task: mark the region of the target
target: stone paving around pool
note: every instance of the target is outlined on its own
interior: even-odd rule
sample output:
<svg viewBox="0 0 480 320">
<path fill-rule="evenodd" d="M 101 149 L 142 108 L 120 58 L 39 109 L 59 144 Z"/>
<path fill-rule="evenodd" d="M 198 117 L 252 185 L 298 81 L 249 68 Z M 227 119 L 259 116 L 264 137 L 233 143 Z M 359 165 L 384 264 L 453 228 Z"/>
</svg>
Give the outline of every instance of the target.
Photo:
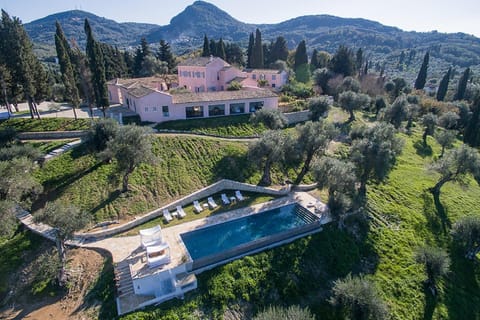
<svg viewBox="0 0 480 320">
<path fill-rule="evenodd" d="M 120 315 L 149 305 L 159 303 L 175 297 L 182 297 L 185 292 L 196 288 L 196 279 L 194 274 L 189 272 L 188 266 L 192 261 L 182 240 L 180 234 L 207 226 L 224 222 L 296 202 L 301 205 L 320 218 L 320 224 L 329 223 L 331 219 L 324 204 L 306 192 L 295 192 L 283 197 L 264 203 L 238 209 L 183 223 L 170 227 L 161 228 L 164 241 L 169 244 L 171 260 L 168 264 L 152 268 L 147 265 L 146 252 L 142 246 L 140 236 L 114 237 L 83 244 L 84 247 L 99 248 L 110 251 L 114 262 L 117 287 L 117 307 Z M 167 287 L 173 287 L 163 292 L 160 290 L 151 294 L 143 295 L 135 294 L 142 290 L 142 286 L 147 287 L 155 283 L 161 284 L 167 282 Z"/>
</svg>

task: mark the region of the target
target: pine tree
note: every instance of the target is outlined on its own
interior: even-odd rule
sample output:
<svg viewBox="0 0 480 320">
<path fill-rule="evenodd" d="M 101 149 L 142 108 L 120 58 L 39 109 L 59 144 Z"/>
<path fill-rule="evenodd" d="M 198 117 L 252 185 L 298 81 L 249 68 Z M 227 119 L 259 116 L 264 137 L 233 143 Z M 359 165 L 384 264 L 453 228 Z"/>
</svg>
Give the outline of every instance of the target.
<svg viewBox="0 0 480 320">
<path fill-rule="evenodd" d="M 108 92 L 106 84 L 105 71 L 105 66 L 104 59 L 100 44 L 95 40 L 88 19 L 85 19 L 84 29 L 87 36 L 87 41 L 86 50 L 90 69 L 92 73 L 92 84 L 96 103 L 97 107 L 102 109 L 104 117 L 106 117 L 106 109 L 109 107 Z"/>
<path fill-rule="evenodd" d="M 451 72 L 452 71 L 451 66 L 443 77 L 439 85 L 436 97 L 438 101 L 443 101 L 446 95 L 448 89 L 448 85 L 450 80 Z"/>
<path fill-rule="evenodd" d="M 235 64 L 239 66 L 243 66 L 245 64 L 243 51 L 241 47 L 237 44 L 235 43 L 227 43 L 225 48 L 226 56 L 226 61 L 231 64 Z"/>
<path fill-rule="evenodd" d="M 456 94 L 455 95 L 455 99 L 453 100 L 463 100 L 465 95 L 467 84 L 468 80 L 470 76 L 470 68 L 466 68 L 464 72 L 459 80 Z"/>
<path fill-rule="evenodd" d="M 306 50 L 306 44 L 305 40 L 302 40 L 298 45 L 295 54 L 294 69 L 296 70 L 301 66 L 307 64 L 308 64 L 308 58 Z"/>
<path fill-rule="evenodd" d="M 252 68 L 260 69 L 264 67 L 264 57 L 262 41 L 261 33 L 259 29 L 257 27 L 256 32 L 252 58 L 251 65 Z"/>
<path fill-rule="evenodd" d="M 252 68 L 253 52 L 254 44 L 255 40 L 253 32 L 252 32 L 249 37 L 249 42 L 247 52 L 247 68 Z"/>
<path fill-rule="evenodd" d="M 345 46 L 341 45 L 330 61 L 330 68 L 333 72 L 337 74 L 341 74 L 345 77 L 349 76 L 353 76 L 355 73 L 355 66 L 354 55 L 352 51 Z"/>
<path fill-rule="evenodd" d="M 75 74 L 71 62 L 69 51 L 64 45 L 68 45 L 63 31 L 58 21 L 57 20 L 56 25 L 55 43 L 57 54 L 60 66 L 60 70 L 62 74 L 62 81 L 65 87 L 65 93 L 67 100 L 71 103 L 75 119 L 77 119 L 77 115 L 76 110 L 80 104 L 80 100 L 78 90 L 76 83 Z"/>
<path fill-rule="evenodd" d="M 226 60 L 226 57 L 225 46 L 222 38 L 220 38 L 217 44 L 217 56 L 224 60 Z"/>
<path fill-rule="evenodd" d="M 426 82 L 428 66 L 429 62 L 429 52 L 427 51 L 424 57 L 424 59 L 415 82 L 414 87 L 416 90 L 420 90 L 424 88 Z"/>
<path fill-rule="evenodd" d="M 287 61 L 288 56 L 289 52 L 288 50 L 287 43 L 284 37 L 280 36 L 278 37 L 277 37 L 271 48 L 270 57 L 271 62 L 275 62 L 278 60 Z"/>
<path fill-rule="evenodd" d="M 202 52 L 202 57 L 209 57 L 211 53 L 210 50 L 209 43 L 206 33 L 204 36 L 204 40 Z"/>
<path fill-rule="evenodd" d="M 319 68 L 318 53 L 317 49 L 314 49 L 312 53 L 311 59 L 310 61 L 311 69 L 312 71 L 317 69 Z"/>
<path fill-rule="evenodd" d="M 166 62 L 168 67 L 169 72 L 170 72 L 174 69 L 176 65 L 175 58 L 171 50 L 169 43 L 164 40 L 160 40 L 160 45 L 159 52 L 157 58 L 161 61 Z"/>
</svg>

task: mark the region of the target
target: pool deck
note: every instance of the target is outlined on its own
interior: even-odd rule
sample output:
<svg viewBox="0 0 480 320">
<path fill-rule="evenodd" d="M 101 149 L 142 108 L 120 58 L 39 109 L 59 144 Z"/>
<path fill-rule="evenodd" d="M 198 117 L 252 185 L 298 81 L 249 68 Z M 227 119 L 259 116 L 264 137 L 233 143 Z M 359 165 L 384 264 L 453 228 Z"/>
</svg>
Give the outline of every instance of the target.
<svg viewBox="0 0 480 320">
<path fill-rule="evenodd" d="M 153 296 L 149 297 L 138 296 L 133 293 L 132 280 L 153 275 L 176 268 L 192 260 L 181 238 L 180 234 L 204 227 L 239 218 L 292 203 L 298 203 L 320 218 L 320 223 L 324 224 L 332 221 L 326 210 L 326 206 L 317 199 L 305 192 L 295 192 L 283 197 L 263 203 L 226 212 L 168 227 L 162 228 L 162 236 L 169 245 L 171 259 L 170 263 L 157 267 L 150 268 L 147 264 L 146 257 L 146 251 L 141 245 L 140 236 L 114 237 L 83 244 L 84 247 L 98 248 L 105 249 L 111 252 L 116 271 L 119 306 L 119 314 L 130 312 L 146 301 L 153 299 Z"/>
</svg>

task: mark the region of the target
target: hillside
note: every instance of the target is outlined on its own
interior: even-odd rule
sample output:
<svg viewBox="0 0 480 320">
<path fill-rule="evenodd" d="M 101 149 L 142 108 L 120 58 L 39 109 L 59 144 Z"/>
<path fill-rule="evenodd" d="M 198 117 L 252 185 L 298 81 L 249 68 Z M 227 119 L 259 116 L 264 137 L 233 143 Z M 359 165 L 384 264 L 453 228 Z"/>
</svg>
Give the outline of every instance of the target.
<svg viewBox="0 0 480 320">
<path fill-rule="evenodd" d="M 80 10 L 74 10 L 53 14 L 41 19 L 33 21 L 25 25 L 26 30 L 34 43 L 54 45 L 55 24 L 56 20 L 60 23 L 66 35 L 67 39 L 74 39 L 83 48 L 86 40 L 84 29 L 84 20 L 88 19 L 96 36 L 97 40 L 122 47 L 137 44 L 142 35 L 157 27 L 157 25 L 141 23 L 121 23 Z"/>
<path fill-rule="evenodd" d="M 287 39 L 290 48 L 294 49 L 301 39 L 307 39 L 308 50 L 315 48 L 333 53 L 341 44 L 356 48 L 363 48 L 370 60 L 381 63 L 386 62 L 392 65 L 397 62 L 401 51 L 413 49 L 417 52 L 417 60 L 421 59 L 424 51 L 430 50 L 431 57 L 442 70 L 451 65 L 465 67 L 480 64 L 480 39 L 473 36 L 461 33 L 446 34 L 433 31 L 425 33 L 403 31 L 397 28 L 383 25 L 377 22 L 363 19 L 342 18 L 328 15 L 317 15 L 303 16 L 276 24 L 247 24 L 237 20 L 224 11 L 209 3 L 202 1 L 196 1 L 172 19 L 168 25 L 164 26 L 136 23 L 120 23 L 85 12 L 76 10 L 55 14 L 24 25 L 35 44 L 47 43 L 52 45 L 56 19 L 61 23 L 68 38 L 76 39 L 81 46 L 84 42 L 83 22 L 86 17 L 90 20 L 98 40 L 123 47 L 127 47 L 138 44 L 142 36 L 146 37 L 150 43 L 156 44 L 162 39 L 170 42 L 177 53 L 182 53 L 201 46 L 205 33 L 210 38 L 217 39 L 221 37 L 225 40 L 239 42 L 246 47 L 248 35 L 258 27 L 262 32 L 263 39 L 267 42 L 281 35 Z"/>
</svg>

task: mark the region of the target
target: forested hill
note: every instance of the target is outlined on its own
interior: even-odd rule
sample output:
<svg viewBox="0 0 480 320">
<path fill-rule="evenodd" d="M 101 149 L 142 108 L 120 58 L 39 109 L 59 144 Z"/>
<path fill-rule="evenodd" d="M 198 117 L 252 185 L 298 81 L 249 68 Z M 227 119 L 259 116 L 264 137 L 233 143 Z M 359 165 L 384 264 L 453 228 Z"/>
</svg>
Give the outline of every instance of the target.
<svg viewBox="0 0 480 320">
<path fill-rule="evenodd" d="M 80 10 L 74 10 L 53 14 L 48 16 L 25 24 L 25 28 L 34 43 L 39 44 L 47 44 L 54 45 L 55 23 L 57 21 L 61 24 L 68 40 L 74 39 L 81 47 L 85 47 L 86 38 L 84 30 L 84 20 L 88 19 L 97 39 L 97 40 L 122 47 L 139 43 L 141 37 L 159 26 L 158 25 L 132 22 L 125 23 L 121 23 Z"/>
<path fill-rule="evenodd" d="M 303 16 L 276 24 L 247 24 L 237 20 L 212 4 L 202 1 L 196 1 L 172 19 L 168 25 L 164 26 L 136 23 L 120 23 L 85 12 L 76 10 L 55 14 L 24 25 L 35 43 L 52 43 L 56 19 L 60 22 L 68 38 L 75 38 L 82 45 L 84 39 L 83 20 L 88 17 L 98 40 L 124 47 L 139 44 L 142 35 L 151 43 L 158 43 L 162 38 L 171 43 L 174 50 L 180 52 L 199 47 L 202 43 L 205 33 L 211 39 L 217 39 L 221 37 L 225 40 L 239 42 L 246 45 L 249 33 L 254 31 L 257 26 L 261 30 L 264 41 L 268 41 L 280 35 L 286 38 L 291 49 L 295 48 L 300 40 L 306 39 L 309 50 L 313 48 L 333 52 L 342 44 L 356 48 L 361 47 L 373 55 L 385 55 L 394 54 L 399 55 L 401 50 L 412 49 L 419 51 L 430 50 L 433 57 L 443 60 L 447 64 L 454 64 L 462 67 L 480 64 L 480 39 L 473 36 L 461 33 L 448 34 L 435 32 L 422 33 L 416 32 L 406 32 L 394 27 L 385 26 L 377 22 L 361 19 L 349 19 L 326 15 Z"/>
</svg>

